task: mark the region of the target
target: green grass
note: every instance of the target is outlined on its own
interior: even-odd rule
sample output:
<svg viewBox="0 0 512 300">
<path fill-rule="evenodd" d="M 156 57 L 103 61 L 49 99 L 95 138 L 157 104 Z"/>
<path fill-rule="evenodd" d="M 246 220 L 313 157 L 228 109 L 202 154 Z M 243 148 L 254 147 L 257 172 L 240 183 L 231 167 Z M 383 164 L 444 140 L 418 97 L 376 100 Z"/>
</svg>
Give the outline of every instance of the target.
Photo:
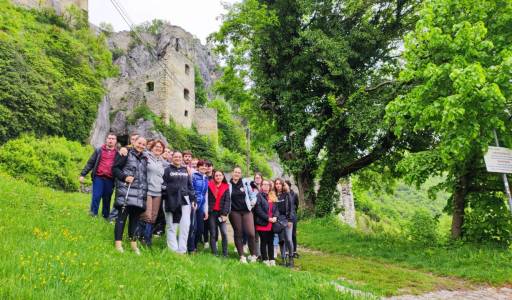
<svg viewBox="0 0 512 300">
<path fill-rule="evenodd" d="M 424 272 L 430 272 L 437 275 L 459 277 L 475 284 L 484 284 L 503 285 L 512 283 L 512 249 L 497 248 L 492 246 L 464 244 L 458 243 L 435 247 L 428 247 L 408 242 L 397 237 L 373 234 L 366 234 L 340 224 L 334 219 L 319 219 L 300 222 L 298 228 L 299 244 L 307 248 L 319 250 L 326 253 L 357 259 L 368 259 L 387 264 L 420 270 Z M 399 286 L 391 287 L 386 292 L 392 291 Z"/>
<path fill-rule="evenodd" d="M 156 244 L 152 250 L 143 250 L 140 257 L 129 251 L 123 254 L 113 251 L 113 226 L 100 219 L 87 217 L 89 195 L 59 192 L 46 188 L 34 187 L 0 173 L 0 234 L 2 238 L 0 245 L 0 299 L 67 299 L 71 298 L 104 299 L 163 299 L 257 299 L 355 299 L 350 295 L 337 292 L 327 278 L 311 272 L 293 271 L 281 267 L 269 268 L 261 264 L 241 265 L 234 259 L 220 259 L 205 253 L 192 256 L 180 256 L 172 253 L 165 248 L 163 239 L 157 239 Z"/>
</svg>

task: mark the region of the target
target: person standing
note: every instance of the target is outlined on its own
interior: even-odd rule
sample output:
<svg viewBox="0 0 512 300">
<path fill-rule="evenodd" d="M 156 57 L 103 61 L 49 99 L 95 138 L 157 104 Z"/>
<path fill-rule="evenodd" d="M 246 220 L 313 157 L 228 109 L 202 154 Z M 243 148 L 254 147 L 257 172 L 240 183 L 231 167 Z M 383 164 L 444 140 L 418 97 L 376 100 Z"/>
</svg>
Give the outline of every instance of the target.
<svg viewBox="0 0 512 300">
<path fill-rule="evenodd" d="M 196 221 L 192 222 L 188 241 L 188 251 L 193 252 L 197 251 L 197 247 L 200 241 L 202 241 L 205 225 L 204 227 L 205 222 L 208 218 L 208 205 L 207 201 L 208 185 L 208 179 L 205 174 L 206 170 L 206 164 L 204 160 L 199 160 L 196 165 L 197 171 L 193 172 L 192 177 L 192 183 L 193 185 L 197 203 L 197 208 L 192 211 L 193 218 L 191 219 Z"/>
<path fill-rule="evenodd" d="M 193 157 L 192 152 L 189 150 L 184 150 L 182 156 L 183 154 L 183 165 L 186 166 L 189 175 L 193 175 L 192 174 L 194 170 L 192 165 L 192 161 Z"/>
<path fill-rule="evenodd" d="M 294 210 L 292 201 L 289 193 L 288 186 L 282 178 L 277 178 L 274 182 L 276 194 L 277 194 L 277 205 L 280 215 L 285 216 L 287 221 L 287 225 L 285 229 L 279 233 L 279 240 L 281 257 L 283 262 L 286 262 L 286 265 L 293 268 L 294 267 L 293 254 L 293 244 L 292 237 L 294 214 Z"/>
<path fill-rule="evenodd" d="M 165 166 L 164 159 L 162 158 L 162 154 L 165 148 L 165 144 L 160 140 L 155 140 L 148 148 L 147 156 L 148 160 L 147 170 L 148 186 L 148 190 L 146 206 L 146 210 L 143 216 L 144 223 L 144 241 L 148 247 L 152 245 L 153 226 L 154 226 L 161 204 L 163 177 Z"/>
<path fill-rule="evenodd" d="M 210 247 L 213 254 L 218 256 L 217 246 L 218 234 L 218 230 L 220 230 L 222 241 L 222 253 L 225 258 L 228 254 L 227 249 L 228 244 L 227 237 L 227 226 L 226 222 L 230 211 L 231 205 L 230 201 L 229 186 L 223 173 L 217 169 L 213 173 L 213 179 L 208 182 L 208 219 L 210 235 Z"/>
<path fill-rule="evenodd" d="M 95 150 L 89 159 L 86 165 L 81 172 L 79 180 L 82 184 L 87 173 L 91 172 L 92 182 L 92 197 L 89 214 L 95 218 L 98 214 L 100 200 L 102 200 L 102 216 L 107 221 L 110 213 L 110 207 L 111 197 L 113 192 L 114 182 L 112 171 L 112 167 L 114 163 L 117 151 L 116 148 L 117 138 L 115 134 L 109 133 L 107 136 L 105 144 Z"/>
<path fill-rule="evenodd" d="M 274 250 L 273 241 L 274 234 L 272 230 L 272 224 L 276 222 L 279 213 L 276 204 L 269 199 L 269 194 L 271 183 L 267 180 L 263 180 L 261 184 L 260 191 L 257 195 L 257 200 L 254 209 L 256 229 L 260 237 L 260 250 L 263 262 L 266 266 L 275 266 Z"/>
<path fill-rule="evenodd" d="M 293 229 L 292 233 L 293 251 L 293 257 L 295 258 L 299 258 L 299 255 L 297 251 L 297 236 L 296 234 L 297 230 L 298 216 L 299 198 L 297 193 L 291 188 L 292 184 L 289 180 L 285 181 L 288 186 L 289 191 L 293 205 L 294 210 Z"/>
<path fill-rule="evenodd" d="M 194 191 L 191 180 L 186 167 L 182 165 L 182 153 L 179 151 L 174 151 L 172 159 L 172 164 L 165 169 L 163 179 L 167 196 L 164 202 L 164 207 L 167 230 L 167 244 L 169 249 L 180 254 L 185 254 L 187 251 L 187 242 L 189 233 L 191 210 L 196 209 L 197 205 Z M 179 225 L 179 237 L 177 240 L 177 231 Z"/>
<path fill-rule="evenodd" d="M 229 219 L 234 231 L 234 238 L 235 244 L 241 263 L 252 262 L 256 262 L 257 258 L 255 250 L 255 231 L 253 215 L 251 211 L 256 202 L 256 195 L 252 190 L 250 183 L 246 180 L 241 178 L 242 174 L 242 171 L 240 167 L 234 167 L 232 174 L 232 178 L 229 184 L 231 199 L 231 211 L 229 215 Z M 246 235 L 250 254 L 248 260 L 244 255 L 243 244 L 243 235 L 244 231 Z"/>
<path fill-rule="evenodd" d="M 146 145 L 146 138 L 139 136 L 135 141 L 132 148 L 129 148 L 127 156 L 117 155 L 112 170 L 113 174 L 116 179 L 116 199 L 115 206 L 119 212 L 115 225 L 114 233 L 115 241 L 115 248 L 120 252 L 124 252 L 122 245 L 122 239 L 125 223 L 128 218 L 128 233 L 132 250 L 139 256 L 140 252 L 137 246 L 137 236 L 136 231 L 140 215 L 143 213 L 146 206 L 146 200 L 148 188 L 147 177 L 147 159 L 144 153 Z"/>
</svg>

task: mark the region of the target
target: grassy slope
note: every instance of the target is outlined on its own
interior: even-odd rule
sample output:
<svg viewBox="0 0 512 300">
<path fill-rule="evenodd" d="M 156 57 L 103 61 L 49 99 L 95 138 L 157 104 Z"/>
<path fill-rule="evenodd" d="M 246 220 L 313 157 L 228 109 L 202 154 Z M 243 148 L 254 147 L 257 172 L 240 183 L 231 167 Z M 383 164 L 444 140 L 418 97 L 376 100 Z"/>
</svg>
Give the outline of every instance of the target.
<svg viewBox="0 0 512 300">
<path fill-rule="evenodd" d="M 270 268 L 260 265 L 241 265 L 234 259 L 219 259 L 207 254 L 192 256 L 178 256 L 166 250 L 161 239 L 152 251 L 143 251 L 142 256 L 138 257 L 129 251 L 123 254 L 116 253 L 112 246 L 113 226 L 100 220 L 87 217 L 88 195 L 63 193 L 44 188 L 37 188 L 0 173 L 0 234 L 2 238 L 0 245 L 0 299 L 52 298 L 56 299 L 79 298 L 106 299 L 119 298 L 226 299 L 237 299 L 256 298 L 260 299 L 309 298 L 321 299 L 338 298 L 352 299 L 353 297 L 336 292 L 327 277 L 307 272 L 296 272 L 281 268 Z"/>
<path fill-rule="evenodd" d="M 466 279 L 473 283 L 486 283 L 500 285 L 512 283 L 512 250 L 493 248 L 489 246 L 455 245 L 443 247 L 429 248 L 393 238 L 376 235 L 369 235 L 358 232 L 346 226 L 340 225 L 334 220 L 308 220 L 298 224 L 298 234 L 300 238 L 299 244 L 312 249 L 316 249 L 332 255 L 337 255 L 344 259 L 362 259 L 366 261 L 370 259 L 382 263 L 391 263 L 408 268 L 414 268 L 439 275 L 450 276 L 455 276 Z M 395 284 L 391 290 L 398 288 Z"/>
</svg>

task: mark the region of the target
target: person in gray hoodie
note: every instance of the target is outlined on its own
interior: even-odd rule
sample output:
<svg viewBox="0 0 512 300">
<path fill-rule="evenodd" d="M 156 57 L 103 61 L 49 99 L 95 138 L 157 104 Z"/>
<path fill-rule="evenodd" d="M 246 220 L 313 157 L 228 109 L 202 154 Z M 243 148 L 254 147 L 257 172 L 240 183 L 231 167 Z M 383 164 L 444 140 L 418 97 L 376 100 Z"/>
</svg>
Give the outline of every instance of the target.
<svg viewBox="0 0 512 300">
<path fill-rule="evenodd" d="M 159 140 L 155 140 L 147 149 L 146 155 L 148 159 L 147 172 L 148 190 L 146 206 L 146 210 L 142 217 L 143 221 L 145 222 L 144 227 L 144 241 L 148 247 L 152 245 L 152 238 L 153 226 L 158 215 L 161 204 L 162 194 L 163 175 L 166 165 L 162 155 L 165 149 L 165 145 L 163 141 Z"/>
</svg>

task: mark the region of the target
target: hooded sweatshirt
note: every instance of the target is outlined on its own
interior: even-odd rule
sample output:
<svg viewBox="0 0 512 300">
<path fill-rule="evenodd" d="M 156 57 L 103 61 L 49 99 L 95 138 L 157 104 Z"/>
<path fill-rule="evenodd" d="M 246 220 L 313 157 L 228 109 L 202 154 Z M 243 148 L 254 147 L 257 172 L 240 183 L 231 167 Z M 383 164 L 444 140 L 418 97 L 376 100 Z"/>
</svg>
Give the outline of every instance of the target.
<svg viewBox="0 0 512 300">
<path fill-rule="evenodd" d="M 147 171 L 148 189 L 148 195 L 156 197 L 162 196 L 161 195 L 163 181 L 164 169 L 164 160 L 160 157 L 155 157 L 152 152 L 147 152 L 146 155 L 148 159 Z"/>
</svg>

